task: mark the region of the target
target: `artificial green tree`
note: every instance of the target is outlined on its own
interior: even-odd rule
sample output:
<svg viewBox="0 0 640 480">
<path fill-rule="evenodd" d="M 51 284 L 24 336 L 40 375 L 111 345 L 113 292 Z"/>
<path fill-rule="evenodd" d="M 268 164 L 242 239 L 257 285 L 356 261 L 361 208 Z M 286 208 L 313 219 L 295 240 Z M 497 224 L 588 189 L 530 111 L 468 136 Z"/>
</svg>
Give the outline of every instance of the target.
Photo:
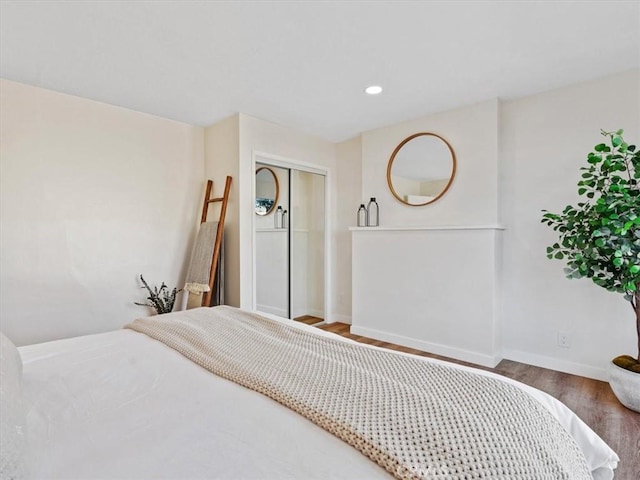
<svg viewBox="0 0 640 480">
<path fill-rule="evenodd" d="M 590 278 L 595 284 L 613 292 L 621 293 L 629 302 L 635 314 L 638 345 L 638 359 L 627 356 L 618 357 L 613 361 L 622 367 L 640 372 L 640 153 L 623 139 L 623 129 L 615 132 L 601 132 L 607 139 L 606 143 L 599 143 L 587 157 L 587 166 L 581 167 L 581 179 L 578 183 L 578 195 L 584 199 L 575 206 L 568 205 L 560 215 L 543 210 L 542 222 L 552 227 L 559 235 L 558 242 L 547 248 L 547 258 L 566 260 L 565 275 L 569 278 Z"/>
</svg>

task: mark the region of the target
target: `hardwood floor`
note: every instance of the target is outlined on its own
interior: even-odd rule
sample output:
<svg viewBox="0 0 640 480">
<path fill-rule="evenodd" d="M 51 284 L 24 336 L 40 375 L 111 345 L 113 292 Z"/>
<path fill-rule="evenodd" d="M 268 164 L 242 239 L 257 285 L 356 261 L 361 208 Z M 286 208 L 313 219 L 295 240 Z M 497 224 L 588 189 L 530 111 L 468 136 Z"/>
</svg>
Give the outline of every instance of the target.
<svg viewBox="0 0 640 480">
<path fill-rule="evenodd" d="M 640 480 L 640 414 L 627 409 L 618 402 L 610 388 L 608 383 L 507 360 L 504 360 L 493 369 L 475 365 L 401 346 L 351 334 L 349 325 L 338 323 L 318 326 L 319 328 L 365 343 L 428 357 L 441 359 L 456 363 L 494 372 L 519 381 L 543 391 L 562 401 L 599 435 L 621 458 L 615 473 L 615 480 Z"/>
<path fill-rule="evenodd" d="M 305 315 L 303 316 L 297 317 L 292 320 L 307 324 L 308 325 L 313 325 L 325 321 L 321 318 L 316 317 L 309 315 Z"/>
</svg>

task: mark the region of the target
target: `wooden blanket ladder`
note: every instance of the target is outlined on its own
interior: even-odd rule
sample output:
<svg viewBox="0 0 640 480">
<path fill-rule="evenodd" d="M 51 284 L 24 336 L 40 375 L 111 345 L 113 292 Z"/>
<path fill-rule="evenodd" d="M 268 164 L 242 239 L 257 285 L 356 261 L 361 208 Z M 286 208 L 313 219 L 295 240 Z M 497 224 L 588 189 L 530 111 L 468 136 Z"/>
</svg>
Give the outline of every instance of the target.
<svg viewBox="0 0 640 480">
<path fill-rule="evenodd" d="M 213 181 L 208 179 L 205 193 L 201 219 L 201 224 L 207 222 L 207 216 L 210 204 L 214 203 L 221 202 L 220 214 L 217 227 L 216 238 L 213 251 L 209 281 L 209 291 L 204 293 L 201 305 L 210 307 L 216 275 L 219 260 L 223 237 L 225 219 L 232 179 L 231 175 L 226 177 L 223 196 L 211 198 L 213 187 Z"/>
</svg>

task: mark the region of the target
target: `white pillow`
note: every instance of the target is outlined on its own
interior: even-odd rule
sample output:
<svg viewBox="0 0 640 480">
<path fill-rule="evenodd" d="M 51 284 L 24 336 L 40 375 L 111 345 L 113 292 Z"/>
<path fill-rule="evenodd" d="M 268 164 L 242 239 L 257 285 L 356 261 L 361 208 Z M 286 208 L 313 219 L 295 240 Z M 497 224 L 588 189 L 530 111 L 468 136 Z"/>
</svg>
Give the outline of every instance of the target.
<svg viewBox="0 0 640 480">
<path fill-rule="evenodd" d="M 15 346 L 5 335 L 0 332 L 0 478 L 14 480 L 26 478 L 26 466 L 25 453 L 26 445 L 24 427 L 25 429 L 25 415 L 21 389 L 22 361 L 19 353 Z"/>
</svg>

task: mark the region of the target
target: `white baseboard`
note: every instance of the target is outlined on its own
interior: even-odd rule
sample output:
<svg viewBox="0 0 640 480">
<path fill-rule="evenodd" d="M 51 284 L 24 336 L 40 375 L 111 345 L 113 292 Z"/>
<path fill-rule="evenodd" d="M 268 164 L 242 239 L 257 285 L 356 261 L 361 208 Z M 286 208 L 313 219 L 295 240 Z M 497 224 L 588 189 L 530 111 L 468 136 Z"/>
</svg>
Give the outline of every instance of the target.
<svg viewBox="0 0 640 480">
<path fill-rule="evenodd" d="M 319 318 L 324 318 L 324 314 L 322 310 L 317 309 L 303 308 L 300 308 L 293 310 L 293 318 L 297 318 L 303 316 L 311 316 Z"/>
<path fill-rule="evenodd" d="M 257 305 L 256 307 L 256 311 L 261 312 L 267 313 L 281 317 L 286 318 L 288 318 L 288 313 L 286 309 L 283 309 L 266 305 Z"/>
<path fill-rule="evenodd" d="M 475 364 L 493 368 L 503 359 L 499 355 L 493 356 L 430 342 L 365 327 L 355 326 L 351 326 L 351 333 L 412 348 L 435 354 L 453 358 Z"/>
<path fill-rule="evenodd" d="M 327 323 L 342 323 L 350 325 L 352 324 L 352 319 L 350 315 L 337 314 L 333 313 L 330 317 Z"/>
<path fill-rule="evenodd" d="M 322 310 L 318 309 L 308 309 L 307 312 L 308 312 L 307 315 L 313 316 L 319 318 L 324 318 L 324 313 Z"/>
<path fill-rule="evenodd" d="M 535 366 L 571 374 L 608 382 L 608 375 L 605 367 L 600 368 L 559 359 L 515 350 L 503 350 L 503 358 L 510 360 Z"/>
</svg>

